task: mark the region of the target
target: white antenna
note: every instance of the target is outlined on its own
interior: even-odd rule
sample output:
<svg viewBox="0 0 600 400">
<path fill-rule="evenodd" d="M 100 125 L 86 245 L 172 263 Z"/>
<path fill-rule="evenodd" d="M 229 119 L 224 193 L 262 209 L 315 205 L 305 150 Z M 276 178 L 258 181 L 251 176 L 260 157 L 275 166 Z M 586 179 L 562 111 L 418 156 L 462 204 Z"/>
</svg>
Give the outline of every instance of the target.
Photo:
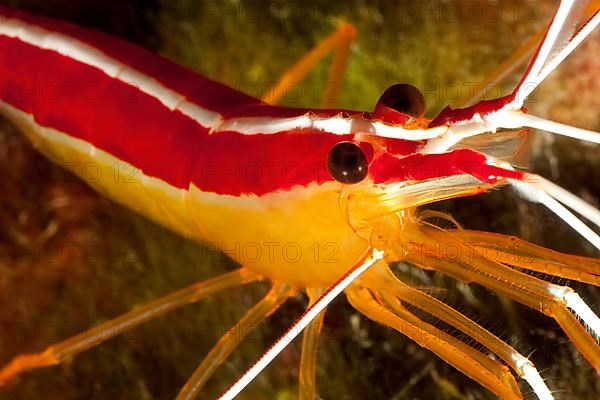
<svg viewBox="0 0 600 400">
<path fill-rule="evenodd" d="M 520 109 L 526 99 L 537 87 L 542 82 L 539 78 L 545 64 L 552 53 L 563 29 L 567 22 L 569 16 L 575 4 L 575 0 L 562 0 L 543 41 L 536 55 L 532 65 L 528 69 L 528 71 L 520 83 L 516 91 L 516 97 L 511 105 L 515 109 Z"/>
<path fill-rule="evenodd" d="M 542 204 L 549 208 L 552 212 L 568 224 L 578 233 L 599 250 L 600 250 L 600 237 L 572 213 L 547 193 L 543 190 L 529 183 L 513 180 L 511 183 L 518 193 L 530 201 Z"/>
<path fill-rule="evenodd" d="M 219 397 L 219 400 L 232 400 L 251 382 L 252 382 L 261 371 L 272 362 L 275 357 L 288 346 L 325 307 L 329 304 L 345 289 L 370 267 L 383 258 L 384 252 L 373 248 L 372 254 L 365 261 L 351 269 L 321 295 L 287 331 L 263 354 L 259 360 L 238 379 L 224 394 Z"/>
<path fill-rule="evenodd" d="M 548 63 L 539 74 L 538 77 L 539 82 L 544 81 L 549 74 L 556 69 L 569 54 L 571 54 L 576 47 L 600 24 L 600 10 L 598 10 L 590 20 L 581 28 L 567 45 L 552 59 Z"/>
</svg>

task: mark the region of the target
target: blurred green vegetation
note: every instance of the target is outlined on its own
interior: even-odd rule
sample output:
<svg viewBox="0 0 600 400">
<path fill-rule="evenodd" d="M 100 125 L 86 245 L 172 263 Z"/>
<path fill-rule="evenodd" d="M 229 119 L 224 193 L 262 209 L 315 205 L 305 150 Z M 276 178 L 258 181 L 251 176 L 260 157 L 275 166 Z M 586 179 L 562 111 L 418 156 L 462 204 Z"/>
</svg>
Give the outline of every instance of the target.
<svg viewBox="0 0 600 400">
<path fill-rule="evenodd" d="M 455 2 L 413 1 L 374 1 L 325 2 L 312 0 L 299 2 L 262 0 L 248 1 L 199 2 L 192 0 L 162 1 L 163 9 L 159 16 L 159 28 L 163 42 L 162 53 L 229 85 L 260 96 L 260 89 L 276 81 L 280 74 L 341 23 L 348 22 L 355 24 L 359 32 L 340 99 L 344 107 L 371 110 L 384 89 L 397 82 L 407 82 L 416 85 L 427 95 L 430 115 L 454 100 L 462 90 L 468 90 L 467 82 L 475 82 L 500 60 L 508 56 L 523 39 L 540 28 L 547 15 L 539 6 L 517 1 L 496 2 L 474 1 Z M 313 107 L 321 101 L 319 90 L 327 79 L 327 63 L 321 63 L 304 83 L 298 99 L 298 91 L 290 92 L 286 102 L 291 105 Z M 501 47 L 495 41 L 503 38 Z"/>
<path fill-rule="evenodd" d="M 341 107 L 371 110 L 382 90 L 396 82 L 409 82 L 425 90 L 431 114 L 453 100 L 457 88 L 466 89 L 465 82 L 476 82 L 547 21 L 554 2 L 502 1 L 373 1 L 353 0 L 345 2 L 299 1 L 213 1 L 173 0 L 93 3 L 73 0 L 31 1 L 4 1 L 35 12 L 102 29 L 149 48 L 210 77 L 257 95 L 256 88 L 277 80 L 281 73 L 342 21 L 354 23 L 359 31 L 341 98 Z M 4 257 L 0 260 L 0 362 L 5 362 L 18 353 L 42 350 L 48 344 L 122 313 L 133 306 L 235 267 L 231 261 L 169 232 L 103 198 L 38 155 L 13 126 L 3 121 L 0 126 L 0 163 L 12 166 L 0 183 L 0 249 Z M 71 363 L 27 374 L 0 393 L 1 399 L 79 399 L 84 398 L 171 399 L 223 331 L 233 324 L 266 290 L 264 283 L 236 290 L 171 313 L 75 358 Z M 317 379 L 321 399 L 492 399 L 492 395 L 425 350 L 399 335 L 354 313 L 342 298 L 337 300 L 327 315 Z M 597 376 L 552 320 L 482 290 L 435 275 L 430 278 L 443 289 L 435 293 L 534 359 L 559 399 L 598 399 L 600 388 Z M 461 223 L 472 228 L 509 233 L 564 251 L 592 255 L 592 249 L 543 209 L 517 200 L 512 192 L 505 190 L 472 199 L 445 202 L 435 207 L 451 212 Z M 597 204 L 600 188 L 595 172 L 600 163 L 591 148 L 561 138 L 553 141 L 534 140 L 532 168 Z M 289 303 L 258 331 L 219 369 L 203 393 L 203 398 L 214 398 L 244 370 L 305 307 L 305 300 L 300 296 Z M 294 399 L 297 393 L 298 343 L 282 354 L 239 398 Z M 551 81 L 531 106 L 541 114 L 551 114 L 556 103 L 569 105 L 572 113 L 561 113 L 564 122 L 578 124 L 577 97 L 563 82 L 584 71 L 570 69 Z M 318 89 L 326 81 L 327 63 L 323 63 L 303 82 L 301 98 L 286 100 L 290 105 L 313 106 L 321 101 Z M 582 285 L 574 285 L 596 310 L 600 300 L 598 290 Z M 522 387 L 526 397 L 531 397 L 528 387 Z M 580 51 L 577 58 L 593 57 Z"/>
</svg>

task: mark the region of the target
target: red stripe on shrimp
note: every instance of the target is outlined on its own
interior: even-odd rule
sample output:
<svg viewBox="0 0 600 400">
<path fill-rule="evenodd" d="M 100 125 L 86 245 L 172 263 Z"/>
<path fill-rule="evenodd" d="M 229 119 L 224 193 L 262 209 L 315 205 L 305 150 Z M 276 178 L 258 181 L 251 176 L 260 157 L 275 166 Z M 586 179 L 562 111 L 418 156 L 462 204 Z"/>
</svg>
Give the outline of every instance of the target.
<svg viewBox="0 0 600 400">
<path fill-rule="evenodd" d="M 40 49 L 18 40 L 0 36 L 0 54 L 3 59 L 9 59 L 11 63 L 0 63 L 0 98 L 14 107 L 33 115 L 37 123 L 85 141 L 140 169 L 146 175 L 159 178 L 178 188 L 188 188 L 191 177 L 192 165 L 208 133 L 208 129 L 201 126 L 179 112 L 170 110 L 156 99 L 117 79 L 111 78 L 98 69 L 76 61 L 52 51 Z"/>
<path fill-rule="evenodd" d="M 341 115 L 345 117 L 354 116 L 361 116 L 366 119 L 371 119 L 370 114 L 352 110 L 332 109 L 307 109 L 272 106 L 232 88 L 209 79 L 195 72 L 156 54 L 102 32 L 87 29 L 64 22 L 26 14 L 19 11 L 0 6 L 0 17 L 16 19 L 24 23 L 38 27 L 50 32 L 60 33 L 70 38 L 75 39 L 100 51 L 104 54 L 154 80 L 184 97 L 189 101 L 205 109 L 222 114 L 225 118 L 244 117 L 259 117 L 290 118 L 302 116 L 308 113 L 318 117 L 325 118 Z"/>
<path fill-rule="evenodd" d="M 225 186 L 229 195 L 239 196 L 245 194 L 262 195 L 277 190 L 288 190 L 296 186 L 306 186 L 312 183 L 320 184 L 333 180 L 327 169 L 327 157 L 332 147 L 340 141 L 352 140 L 354 135 L 341 136 L 307 129 L 275 134 L 258 134 L 250 136 L 232 132 L 223 132 L 209 136 L 206 147 L 197 164 L 192 181 L 200 189 L 211 192 L 222 193 Z"/>
<path fill-rule="evenodd" d="M 256 135 L 243 135 L 232 130 L 209 135 L 209 130 L 178 110 L 171 110 L 161 99 L 119 79 L 110 77 L 105 71 L 52 50 L 47 50 L 15 38 L 0 36 L 0 55 L 11 62 L 0 66 L 0 75 L 3 82 L 2 100 L 32 115 L 39 124 L 84 140 L 141 170 L 147 176 L 159 178 L 178 188 L 188 188 L 191 182 L 204 191 L 237 196 L 244 194 L 263 194 L 332 180 L 326 169 L 327 152 L 338 142 L 352 139 L 354 135 L 336 135 L 313 129 L 288 129 L 276 134 L 261 134 L 259 123 Z M 129 66 L 148 73 L 148 78 L 160 81 L 169 89 L 191 96 L 203 106 L 221 111 L 229 118 L 272 116 L 287 118 L 310 114 L 320 117 L 331 117 L 371 119 L 370 115 L 355 111 L 297 109 L 269 106 L 229 88 L 216 83 L 146 51 L 101 33 L 92 32 L 63 23 L 0 10 L 7 17 L 17 16 L 21 20 L 84 41 Z M 434 172 L 431 163 L 457 161 L 449 156 L 408 155 L 423 143 L 414 143 L 407 147 L 403 140 L 399 153 L 382 157 L 373 167 L 372 175 L 377 182 L 434 178 L 468 172 L 456 166 Z M 416 163 L 430 170 L 426 175 L 407 171 L 407 164 Z"/>
<path fill-rule="evenodd" d="M 136 167 L 149 177 L 156 177 L 178 188 L 188 188 L 194 171 L 194 184 L 202 190 L 223 194 L 236 195 L 247 193 L 260 195 L 314 182 L 320 183 L 332 179 L 326 171 L 326 162 L 329 149 L 338 141 L 351 139 L 352 135 L 341 136 L 310 130 L 295 130 L 274 135 L 244 135 L 233 132 L 221 132 L 210 136 L 208 130 L 176 110 L 170 110 L 156 99 L 117 79 L 111 78 L 99 70 L 49 50 L 40 49 L 16 39 L 0 36 L 0 53 L 3 59 L 11 59 L 12 63 L 0 64 L 1 99 L 11 105 L 34 116 L 37 123 L 85 141 Z"/>
<path fill-rule="evenodd" d="M 260 100 L 211 80 L 175 63 L 135 45 L 126 42 L 105 33 L 83 28 L 64 22 L 26 14 L 0 6 L 0 15 L 6 18 L 15 18 L 25 23 L 39 27 L 51 32 L 59 33 L 89 45 L 120 62 L 154 79 L 172 90 L 177 92 L 192 102 L 206 109 L 217 112 L 225 111 L 240 106 L 253 103 L 260 103 Z"/>
<path fill-rule="evenodd" d="M 494 183 L 503 178 L 524 180 L 524 172 L 507 169 L 488 163 L 487 157 L 483 154 L 469 149 L 459 149 L 447 153 L 437 154 L 414 154 L 404 157 L 396 157 L 387 153 L 374 160 L 370 168 L 370 173 L 376 183 L 392 183 L 410 181 L 422 181 L 436 178 L 441 179 L 462 174 L 468 174 L 486 183 Z"/>
<path fill-rule="evenodd" d="M 13 63 L 0 65 L 0 75 L 3 82 L 1 96 L 4 101 L 32 115 L 40 125 L 52 128 L 88 142 L 141 170 L 147 176 L 156 177 L 178 188 L 188 188 L 191 181 L 201 190 L 228 195 L 254 194 L 258 195 L 332 180 L 326 169 L 328 151 L 338 142 L 353 139 L 354 135 L 337 135 L 311 129 L 295 130 L 274 134 L 244 135 L 234 131 L 209 134 L 208 130 L 178 111 L 169 109 L 155 98 L 117 79 L 111 78 L 98 69 L 71 59 L 53 51 L 40 49 L 19 40 L 0 36 L 0 51 L 4 59 L 10 59 Z M 403 158 L 390 157 L 393 162 L 379 162 L 374 164 L 372 174 L 378 182 L 390 180 L 399 181 L 453 175 L 465 171 L 459 168 L 431 172 L 426 176 L 406 172 L 406 165 L 418 161 L 431 170 L 432 163 L 446 159 L 416 155 L 410 156 L 422 143 L 405 141 L 396 139 L 386 148 L 396 156 L 408 156 Z M 87 90 L 98 91 L 97 96 L 91 94 Z"/>
</svg>

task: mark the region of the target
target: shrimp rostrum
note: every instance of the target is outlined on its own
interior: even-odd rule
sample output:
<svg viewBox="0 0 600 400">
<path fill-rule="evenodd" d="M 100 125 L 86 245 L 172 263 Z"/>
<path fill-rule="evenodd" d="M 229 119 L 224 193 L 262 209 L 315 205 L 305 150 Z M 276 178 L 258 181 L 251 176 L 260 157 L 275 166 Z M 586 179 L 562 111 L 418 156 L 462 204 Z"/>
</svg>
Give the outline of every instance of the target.
<svg viewBox="0 0 600 400">
<path fill-rule="evenodd" d="M 36 353 L 17 356 L 0 370 L 1 385 L 30 369 L 55 365 L 164 313 L 229 289 L 263 279 L 272 283 L 271 289 L 231 330 L 262 322 L 298 291 L 305 291 L 311 303 L 303 315 L 221 398 L 232 399 L 304 329 L 299 374 L 299 398 L 312 400 L 316 395 L 315 373 L 319 335 L 327 305 L 342 292 L 358 312 L 405 335 L 502 399 L 523 399 L 517 379 L 523 379 L 539 399 L 555 398 L 533 362 L 470 318 L 394 272 L 391 265 L 398 262 L 415 269 L 440 272 L 456 280 L 480 285 L 553 318 L 592 367 L 600 372 L 600 319 L 572 288 L 537 278 L 540 273 L 597 286 L 600 282 L 600 260 L 561 253 L 507 235 L 466 229 L 444 214 L 426 209 L 426 205 L 448 199 L 475 195 L 506 186 L 523 199 L 546 207 L 600 251 L 600 237 L 576 215 L 600 227 L 600 212 L 581 199 L 540 176 L 520 169 L 512 158 L 497 155 L 516 130 L 525 136 L 530 128 L 600 144 L 600 134 L 528 114 L 523 104 L 529 96 L 600 23 L 597 2 L 561 1 L 516 87 L 506 96 L 490 100 L 474 100 L 465 108 L 447 108 L 431 120 L 425 117 L 424 99 L 415 87 L 399 83 L 384 91 L 372 112 L 332 109 L 302 109 L 274 105 L 286 83 L 301 80 L 315 63 L 333 51 L 330 80 L 340 83 L 355 32 L 351 25 L 343 25 L 288 71 L 277 86 L 262 101 L 217 83 L 154 54 L 104 34 L 2 8 L 0 28 L 1 82 L 0 112 L 22 130 L 40 152 L 62 167 L 94 162 L 104 168 L 119 165 L 139 171 L 135 181 L 107 176 L 88 183 L 102 194 L 187 237 L 232 248 L 250 242 L 263 253 L 233 253 L 241 268 L 168 294 L 94 328 L 94 336 L 84 332 Z M 239 335 L 224 335 L 205 356 L 177 398 L 194 399 L 214 372 L 238 346 Z M 26 94 L 42 82 L 74 82 L 102 89 L 98 102 L 89 102 L 77 90 L 69 97 L 51 100 Z M 232 179 L 241 164 L 249 172 L 268 166 L 268 173 L 250 174 L 252 179 Z M 470 339 L 466 342 L 423 317 L 425 313 Z M 333 243 L 339 250 L 334 258 L 328 256 L 328 245 Z M 451 226 L 433 223 L 441 218 Z M 71 171 L 86 179 L 79 169 Z"/>
</svg>

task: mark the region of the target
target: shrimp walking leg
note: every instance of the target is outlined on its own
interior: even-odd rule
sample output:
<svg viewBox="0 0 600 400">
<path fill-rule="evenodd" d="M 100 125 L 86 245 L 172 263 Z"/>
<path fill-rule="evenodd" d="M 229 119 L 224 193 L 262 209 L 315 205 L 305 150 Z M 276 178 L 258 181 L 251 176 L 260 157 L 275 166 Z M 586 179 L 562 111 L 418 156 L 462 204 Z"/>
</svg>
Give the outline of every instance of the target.
<svg viewBox="0 0 600 400">
<path fill-rule="evenodd" d="M 262 100 L 271 104 L 277 103 L 290 85 L 294 85 L 303 80 L 314 67 L 323 59 L 328 55 L 333 52 L 333 59 L 329 69 L 328 77 L 328 81 L 325 89 L 330 88 L 335 95 L 329 96 L 322 101 L 329 107 L 335 106 L 340 101 L 338 97 L 349 59 L 350 55 L 351 46 L 356 35 L 356 30 L 353 25 L 347 23 L 339 26 L 337 30 L 321 41 L 295 64 L 283 74 L 279 81 L 263 96 Z"/>
<path fill-rule="evenodd" d="M 141 324 L 187 304 L 194 303 L 224 290 L 242 285 L 259 279 L 258 275 L 245 268 L 240 269 L 197 283 L 138 307 L 122 315 L 49 347 L 40 353 L 21 355 L 16 357 L 0 370 L 0 385 L 4 384 L 21 373 L 29 370 L 59 364 L 86 350 L 93 348 L 110 339 L 126 332 Z"/>
<path fill-rule="evenodd" d="M 470 230 L 457 230 L 452 233 L 462 238 L 479 253 L 492 260 L 519 268 L 556 276 L 563 278 L 600 286 L 600 260 L 561 253 L 553 250 L 538 246 L 516 237 L 494 233 Z"/>
<path fill-rule="evenodd" d="M 466 282 L 474 282 L 552 317 L 562 328 L 578 349 L 596 370 L 600 370 L 600 349 L 596 340 L 577 318 L 581 318 L 587 327 L 597 336 L 598 332 L 598 318 L 582 301 L 573 289 L 547 282 L 513 269 L 503 264 L 488 259 L 467 245 L 460 237 L 433 226 L 424 226 L 411 230 L 411 243 L 403 246 L 401 258 L 424 269 L 434 269 Z M 450 247 L 459 254 L 451 259 L 441 256 Z"/>
<path fill-rule="evenodd" d="M 206 382 L 214 372 L 235 349 L 243 338 L 281 306 L 294 292 L 288 285 L 282 284 L 275 284 L 267 294 L 255 306 L 248 310 L 242 319 L 223 335 L 197 368 L 178 394 L 177 399 L 179 400 L 196 398 L 198 394 Z"/>
<path fill-rule="evenodd" d="M 368 290 L 354 285 L 346 291 L 346 296 L 353 307 L 370 319 L 388 326 L 403 334 L 421 346 L 432 351 L 451 365 L 488 389 L 502 399 L 523 399 L 514 379 L 506 367 L 482 354 L 471 347 L 430 325 L 425 323 L 407 310 L 400 303 L 394 304 L 388 304 L 381 298 L 377 298 Z"/>
<path fill-rule="evenodd" d="M 375 288 L 380 295 L 389 304 L 394 304 L 399 301 L 412 305 L 457 329 L 481 344 L 505 363 L 516 372 L 518 376 L 526 380 L 540 399 L 553 399 L 549 389 L 543 381 L 533 363 L 510 346 L 469 318 L 441 301 L 403 282 L 394 276 L 389 267 L 380 268 L 377 277 L 373 274 L 369 275 L 369 286 Z M 482 357 L 488 357 L 486 353 L 482 353 Z M 502 370 L 507 374 L 509 372 Z"/>
<path fill-rule="evenodd" d="M 383 258 L 384 254 L 380 249 L 372 248 L 369 254 L 358 263 L 351 268 L 314 300 L 305 311 L 287 330 L 259 359 L 255 364 L 251 367 L 224 393 L 218 398 L 221 400 L 232 400 L 267 366 L 272 362 L 275 357 L 283 351 L 316 317 L 323 312 L 326 308 L 341 292 L 345 290 L 363 274 L 370 268 Z"/>
<path fill-rule="evenodd" d="M 325 309 L 311 322 L 304 332 L 303 335 L 299 373 L 299 400 L 314 400 L 316 397 L 316 374 L 317 354 L 319 339 L 323 325 Z M 320 292 L 309 288 L 307 291 L 311 305 L 318 299 Z"/>
</svg>

